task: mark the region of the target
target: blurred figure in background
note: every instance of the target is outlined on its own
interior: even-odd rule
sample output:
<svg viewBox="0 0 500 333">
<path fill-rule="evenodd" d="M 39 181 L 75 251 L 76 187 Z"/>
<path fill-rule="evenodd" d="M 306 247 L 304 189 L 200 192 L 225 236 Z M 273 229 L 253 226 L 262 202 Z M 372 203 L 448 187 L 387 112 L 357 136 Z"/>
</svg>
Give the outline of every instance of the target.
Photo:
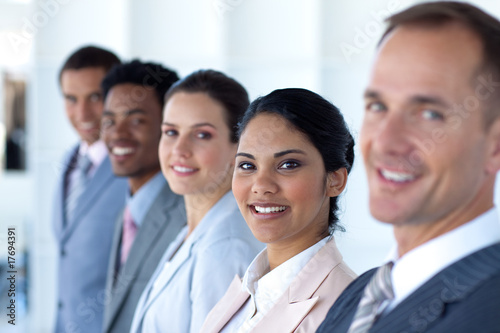
<svg viewBox="0 0 500 333">
<path fill-rule="evenodd" d="M 56 239 L 59 247 L 58 284 L 58 303 L 56 329 L 57 333 L 82 331 L 89 332 L 99 332 L 102 327 L 105 292 L 106 275 L 113 232 L 114 222 L 124 205 L 124 193 L 127 187 L 126 180 L 113 175 L 105 144 L 100 139 L 100 127 L 103 108 L 103 97 L 100 83 L 112 66 L 121 63 L 113 53 L 100 48 L 89 46 L 75 51 L 66 61 L 60 70 L 59 81 L 65 104 L 66 115 L 80 138 L 80 142 L 69 150 L 64 158 L 54 204 L 54 223 Z"/>
<path fill-rule="evenodd" d="M 134 316 L 131 332 L 164 333 L 198 333 L 208 313 L 225 292 L 235 274 L 242 274 L 255 255 L 261 250 L 262 246 L 253 236 L 240 213 L 231 190 L 231 182 L 237 145 L 236 125 L 249 103 L 247 92 L 238 82 L 219 72 L 208 70 L 195 72 L 173 85 L 166 97 L 159 150 L 161 169 L 173 191 L 184 196 L 187 219 L 187 225 L 169 246 L 157 269 L 141 297 Z"/>
<path fill-rule="evenodd" d="M 182 197 L 172 192 L 160 169 L 158 154 L 158 146 L 161 135 L 162 112 L 166 90 L 179 79 L 175 72 L 155 63 L 144 63 L 134 59 L 134 61 L 116 66 L 108 73 L 102 84 L 105 101 L 102 123 L 102 137 L 109 151 L 113 172 L 118 176 L 127 177 L 129 186 L 128 192 L 122 194 L 126 198 L 126 208 L 116 221 L 107 279 L 107 292 L 108 300 L 106 305 L 103 332 L 129 332 L 136 305 L 145 287 L 167 247 L 186 223 L 184 201 Z"/>
</svg>

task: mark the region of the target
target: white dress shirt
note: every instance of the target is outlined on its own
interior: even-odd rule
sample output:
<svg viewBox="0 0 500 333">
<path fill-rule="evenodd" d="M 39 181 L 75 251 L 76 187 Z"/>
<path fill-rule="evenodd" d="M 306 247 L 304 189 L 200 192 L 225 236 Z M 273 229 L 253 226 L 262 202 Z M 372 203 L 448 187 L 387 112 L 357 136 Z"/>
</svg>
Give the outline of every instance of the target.
<svg viewBox="0 0 500 333">
<path fill-rule="evenodd" d="M 427 242 L 412 250 L 399 258 L 397 248 L 393 249 L 391 253 L 388 261 L 394 261 L 394 266 L 392 270 L 391 275 L 394 293 L 394 299 L 390 302 L 384 312 L 387 313 L 434 276 L 448 266 L 473 253 L 496 243 L 500 242 L 500 226 L 497 208 L 493 208 L 471 221 L 457 228 Z"/>
<path fill-rule="evenodd" d="M 233 317 L 224 328 L 221 332 L 225 333 L 234 332 L 242 333 L 251 331 L 255 326 L 269 311 L 277 302 L 297 275 L 311 259 L 327 242 L 330 236 L 328 236 L 275 268 L 271 272 L 266 249 L 259 253 L 248 268 L 243 278 L 242 285 L 243 291 L 249 293 L 250 297 L 245 304 Z"/>
<path fill-rule="evenodd" d="M 107 148 L 102 140 L 99 140 L 89 146 L 87 142 L 83 141 L 80 144 L 78 150 L 78 158 L 87 155 L 92 163 L 87 175 L 88 179 L 92 178 L 100 165 L 107 156 Z M 75 183 L 75 179 L 77 176 L 77 168 L 73 168 L 68 175 L 67 192 L 65 193 L 70 193 Z"/>
</svg>

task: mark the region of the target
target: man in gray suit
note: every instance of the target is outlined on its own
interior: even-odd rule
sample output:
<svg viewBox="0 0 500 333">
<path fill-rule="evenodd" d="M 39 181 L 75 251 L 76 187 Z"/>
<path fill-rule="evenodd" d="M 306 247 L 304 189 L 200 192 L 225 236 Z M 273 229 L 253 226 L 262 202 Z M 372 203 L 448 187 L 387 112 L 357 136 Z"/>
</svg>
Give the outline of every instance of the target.
<svg viewBox="0 0 500 333">
<path fill-rule="evenodd" d="M 108 303 L 106 307 L 103 331 L 120 333 L 129 331 L 135 308 L 144 289 L 169 243 L 175 238 L 186 222 L 183 198 L 172 192 L 161 172 L 158 156 L 158 146 L 161 134 L 162 111 L 165 93 L 178 78 L 176 73 L 155 63 L 145 63 L 136 60 L 116 67 L 107 75 L 102 84 L 105 98 L 105 104 L 102 122 L 102 135 L 110 154 L 113 171 L 116 175 L 127 177 L 129 186 L 124 213 L 117 220 L 108 271 L 107 286 Z"/>
<path fill-rule="evenodd" d="M 429 2 L 412 7 L 389 18 L 389 26 L 380 43 L 370 80 L 365 93 L 365 113 L 360 141 L 369 184 L 370 211 L 376 219 L 393 225 L 397 244 L 386 265 L 366 273 L 349 285 L 333 306 L 318 331 L 359 333 L 370 332 L 500 332 L 500 223 L 493 199 L 496 176 L 500 168 L 500 21 L 471 5 L 458 2 Z"/>
<path fill-rule="evenodd" d="M 65 102 L 65 108 L 68 119 L 80 137 L 80 142 L 69 150 L 64 158 L 56 192 L 53 214 L 55 233 L 59 249 L 58 274 L 58 299 L 57 318 L 55 332 L 59 333 L 88 332 L 98 332 L 102 325 L 105 292 L 106 272 L 111 245 L 114 222 L 124 205 L 123 194 L 126 190 L 126 180 L 113 176 L 105 144 L 99 139 L 101 115 L 104 108 L 100 83 L 109 69 L 120 62 L 116 55 L 104 49 L 90 46 L 75 51 L 66 61 L 60 70 L 59 79 L 60 85 Z"/>
</svg>

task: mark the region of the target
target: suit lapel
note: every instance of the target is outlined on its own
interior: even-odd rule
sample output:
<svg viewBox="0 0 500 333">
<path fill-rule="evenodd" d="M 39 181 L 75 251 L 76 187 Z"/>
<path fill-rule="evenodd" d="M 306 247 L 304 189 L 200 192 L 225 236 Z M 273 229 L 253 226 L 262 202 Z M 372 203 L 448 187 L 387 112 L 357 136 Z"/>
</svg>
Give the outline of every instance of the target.
<svg viewBox="0 0 500 333">
<path fill-rule="evenodd" d="M 210 313 L 210 323 L 207 322 L 202 331 L 209 333 L 213 333 L 220 332 L 222 329 L 245 303 L 250 296 L 251 295 L 242 290 L 242 284 L 239 276 L 235 276 L 224 297 L 216 305 Z"/>
<path fill-rule="evenodd" d="M 114 177 L 111 171 L 111 167 L 109 157 L 106 157 L 98 168 L 95 174 L 89 182 L 85 190 L 82 194 L 79 200 L 80 200 L 75 210 L 75 219 L 72 221 L 68 221 L 67 225 L 63 233 L 62 242 L 64 243 L 71 235 L 73 231 L 77 227 L 86 211 L 98 200 L 104 189 L 113 178 Z"/>
<path fill-rule="evenodd" d="M 472 254 L 446 268 L 414 292 L 385 316 L 377 321 L 370 332 L 385 332 L 400 331 L 410 327 L 419 327 L 422 329 L 428 329 L 437 323 L 446 311 L 446 307 L 450 304 L 461 301 L 473 292 L 485 281 L 500 271 L 498 264 L 500 261 L 500 244 L 496 244 Z"/>
<path fill-rule="evenodd" d="M 255 332 L 272 332 L 277 331 L 288 332 L 292 332 L 296 329 L 318 301 L 319 297 L 313 295 L 331 271 L 342 262 L 342 257 L 335 244 L 333 238 L 317 253 L 312 258 L 293 280 L 289 287 L 277 302 L 255 327 Z"/>
<path fill-rule="evenodd" d="M 158 282 L 158 277 L 161 277 L 162 285 L 157 287 L 159 288 L 154 295 L 152 294 L 149 296 L 146 304 L 143 309 L 142 317 L 149 307 L 156 299 L 162 292 L 170 282 L 170 281 L 184 263 L 190 258 L 191 254 L 192 247 L 195 242 L 195 239 L 190 243 L 186 243 L 182 244 L 170 262 L 169 267 L 166 271 L 164 276 L 162 276 L 162 267 L 158 267 L 157 273 L 159 274 L 152 277 L 152 280 Z M 152 293 L 153 289 L 149 292 Z"/>
<path fill-rule="evenodd" d="M 114 316 L 124 300 L 124 299 L 135 280 L 148 254 L 151 253 L 151 249 L 155 247 L 158 240 L 165 233 L 171 232 L 176 235 L 181 227 L 176 223 L 170 223 L 171 215 L 169 212 L 174 204 L 180 199 L 175 197 L 166 184 L 145 217 L 143 224 L 139 229 L 138 233 L 130 251 L 130 254 L 122 270 L 118 275 L 113 289 L 120 288 L 120 292 L 115 293 L 116 298 L 112 303 L 111 316 Z M 117 250 L 114 257 L 115 263 L 118 259 L 118 251 Z M 120 227 L 120 240 L 121 236 L 122 227 Z"/>
<path fill-rule="evenodd" d="M 71 151 L 66 153 L 60 166 L 59 177 L 57 185 L 55 201 L 55 215 L 56 222 L 55 224 L 56 234 L 59 240 L 62 240 L 63 235 L 65 227 L 67 228 L 67 224 L 65 221 L 64 209 L 65 195 L 65 188 L 67 175 L 71 167 L 71 162 L 75 155 L 78 150 L 78 145 L 69 150 Z"/>
</svg>

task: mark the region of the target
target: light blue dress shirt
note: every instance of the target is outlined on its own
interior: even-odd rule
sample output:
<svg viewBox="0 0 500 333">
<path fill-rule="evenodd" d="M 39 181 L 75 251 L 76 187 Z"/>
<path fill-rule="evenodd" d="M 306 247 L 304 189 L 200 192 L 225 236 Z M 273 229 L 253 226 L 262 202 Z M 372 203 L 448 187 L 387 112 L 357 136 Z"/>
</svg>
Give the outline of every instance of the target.
<svg viewBox="0 0 500 333">
<path fill-rule="evenodd" d="M 242 276 L 248 266 L 255 256 L 265 246 L 255 239 L 240 213 L 231 190 L 223 196 L 210 210 L 188 238 L 184 240 L 187 233 L 187 227 L 180 233 L 175 241 L 169 246 L 142 295 L 135 313 L 130 332 L 194 333 L 198 333 L 208 313 L 223 295 L 236 274 Z"/>
<path fill-rule="evenodd" d="M 126 204 L 129 208 L 134 222 L 139 229 L 142 224 L 144 219 L 154 201 L 157 197 L 159 193 L 163 188 L 166 184 L 166 180 L 161 172 L 159 172 L 142 186 L 139 189 L 133 196 L 130 195 L 130 191 L 131 190 L 127 191 Z"/>
</svg>

